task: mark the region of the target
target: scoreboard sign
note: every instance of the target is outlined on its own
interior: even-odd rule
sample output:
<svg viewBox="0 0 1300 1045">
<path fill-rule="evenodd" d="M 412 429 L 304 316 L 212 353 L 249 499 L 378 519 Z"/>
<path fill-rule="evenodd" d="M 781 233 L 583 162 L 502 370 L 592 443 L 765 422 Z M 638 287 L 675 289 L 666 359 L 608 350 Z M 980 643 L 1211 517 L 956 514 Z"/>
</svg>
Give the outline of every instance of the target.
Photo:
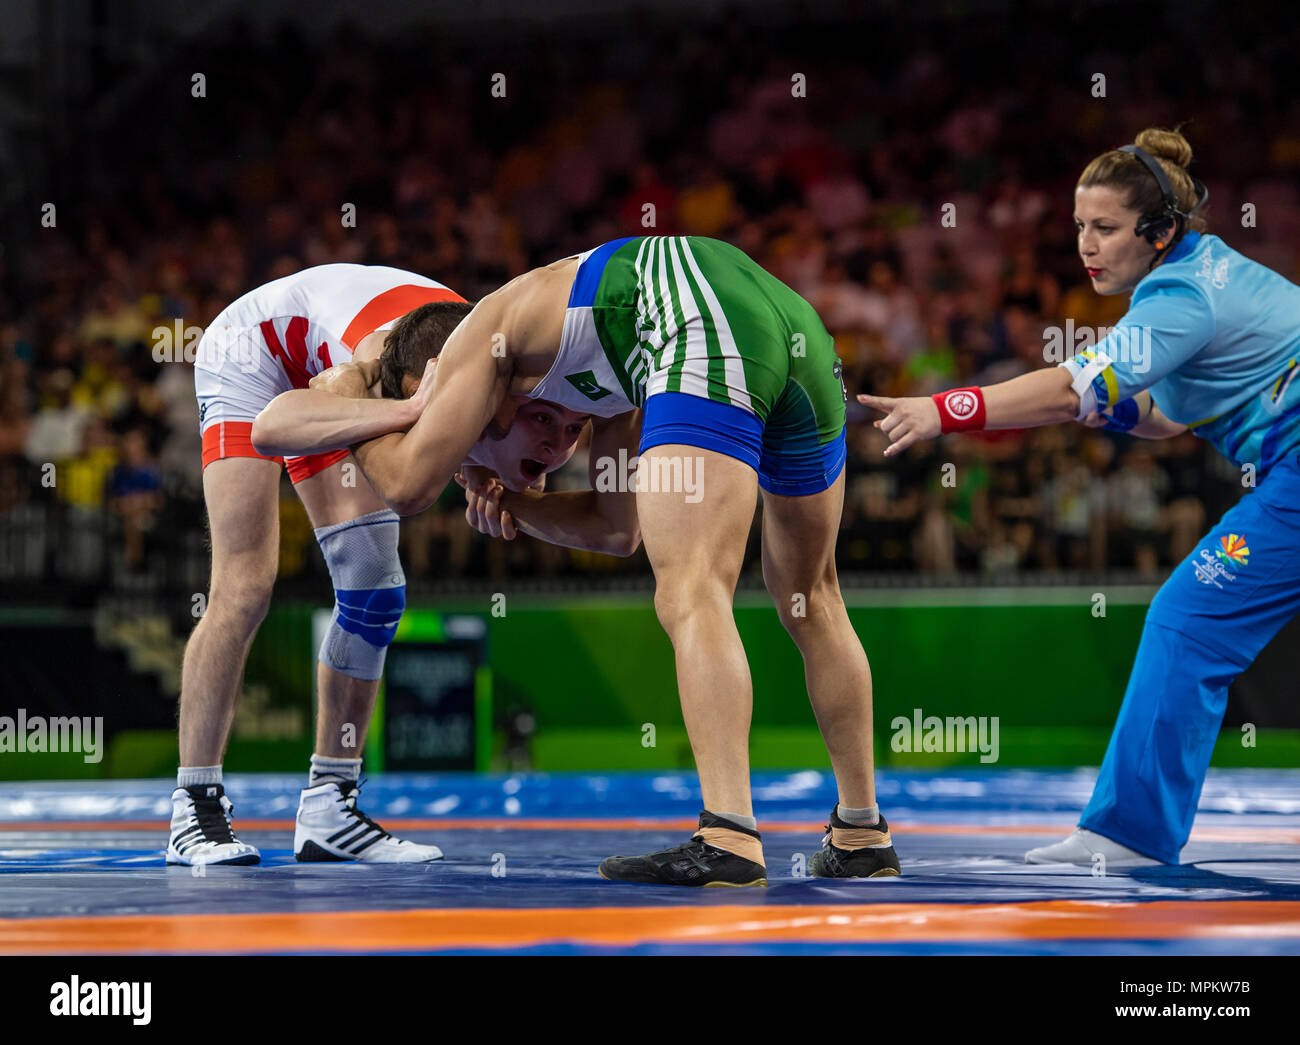
<svg viewBox="0 0 1300 1045">
<path fill-rule="evenodd" d="M 396 771 L 443 770 L 474 770 L 476 759 L 476 680 L 482 657 L 482 643 L 471 640 L 449 640 L 441 642 L 394 643 L 390 648 L 385 669 L 384 732 L 384 769 Z"/>
<path fill-rule="evenodd" d="M 380 701 L 371 727 L 366 753 L 367 769 L 390 771 L 468 771 L 486 769 L 491 740 L 491 682 L 486 653 L 486 624 L 482 617 L 443 614 L 426 610 L 407 610 L 387 651 Z"/>
</svg>

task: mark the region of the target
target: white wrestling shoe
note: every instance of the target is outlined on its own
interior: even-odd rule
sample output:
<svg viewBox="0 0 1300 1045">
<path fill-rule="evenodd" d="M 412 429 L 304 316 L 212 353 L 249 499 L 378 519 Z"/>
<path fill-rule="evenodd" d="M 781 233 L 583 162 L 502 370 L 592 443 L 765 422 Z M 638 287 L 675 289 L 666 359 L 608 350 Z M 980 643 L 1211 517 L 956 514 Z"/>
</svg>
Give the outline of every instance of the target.
<svg viewBox="0 0 1300 1045">
<path fill-rule="evenodd" d="M 238 841 L 230 825 L 233 807 L 220 784 L 201 784 L 183 788 L 177 787 L 172 794 L 173 810 L 169 843 L 166 854 L 166 863 L 192 866 L 205 865 L 250 865 L 260 863 L 260 855 L 256 847 Z"/>
<path fill-rule="evenodd" d="M 1147 857 L 1104 836 L 1081 828 L 1076 828 L 1072 834 L 1058 843 L 1030 850 L 1025 855 L 1025 862 L 1032 864 L 1068 864 L 1091 866 L 1098 855 L 1104 858 L 1105 867 L 1161 866 L 1161 862 Z"/>
<path fill-rule="evenodd" d="M 330 781 L 302 790 L 297 816 L 294 841 L 295 859 L 300 862 L 353 861 L 383 863 L 423 863 L 443 859 L 443 854 L 439 847 L 419 844 L 395 838 L 355 807 L 360 785 L 351 780 L 344 782 Z"/>
</svg>

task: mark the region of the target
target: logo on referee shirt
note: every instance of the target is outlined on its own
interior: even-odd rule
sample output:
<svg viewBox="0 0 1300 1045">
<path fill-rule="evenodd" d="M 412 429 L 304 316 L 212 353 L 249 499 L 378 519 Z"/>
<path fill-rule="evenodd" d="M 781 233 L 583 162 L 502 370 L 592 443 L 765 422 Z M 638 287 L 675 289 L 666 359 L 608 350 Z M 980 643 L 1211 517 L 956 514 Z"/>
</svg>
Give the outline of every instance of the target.
<svg viewBox="0 0 1300 1045">
<path fill-rule="evenodd" d="M 946 410 L 955 420 L 964 420 L 973 416 L 977 410 L 978 404 L 976 397 L 969 391 L 959 390 L 948 394 L 944 400 Z"/>
<path fill-rule="evenodd" d="M 1224 257 L 1215 262 L 1211 251 L 1207 250 L 1201 261 L 1201 270 L 1197 273 L 1199 277 L 1210 281 L 1218 289 L 1223 289 L 1228 281 L 1229 258 Z"/>
<path fill-rule="evenodd" d="M 1237 566 L 1244 566 L 1248 564 L 1250 551 L 1244 535 L 1230 534 L 1220 538 L 1220 548 L 1215 550 L 1215 554 L 1219 561 L 1226 565 Z"/>
<path fill-rule="evenodd" d="M 1193 561 L 1192 565 L 1197 579 L 1201 583 L 1223 589 L 1223 584 L 1219 581 L 1235 581 L 1237 568 L 1248 565 L 1250 552 L 1245 535 L 1231 533 L 1219 538 L 1219 547 L 1213 549 L 1201 548 L 1199 552 L 1200 562 Z"/>
<path fill-rule="evenodd" d="M 603 388 L 597 381 L 593 371 L 589 370 L 565 376 L 566 380 L 581 393 L 591 401 L 597 401 L 612 393 L 607 389 Z"/>
</svg>

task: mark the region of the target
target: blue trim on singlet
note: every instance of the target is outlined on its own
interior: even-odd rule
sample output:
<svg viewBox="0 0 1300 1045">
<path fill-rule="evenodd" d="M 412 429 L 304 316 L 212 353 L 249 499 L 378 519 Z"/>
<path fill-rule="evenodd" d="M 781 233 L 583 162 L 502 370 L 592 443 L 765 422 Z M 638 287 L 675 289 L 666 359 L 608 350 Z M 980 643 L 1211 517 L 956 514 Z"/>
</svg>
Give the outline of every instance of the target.
<svg viewBox="0 0 1300 1045">
<path fill-rule="evenodd" d="M 784 440 L 776 445 L 769 437 L 771 431 L 765 432 L 765 442 L 759 474 L 760 487 L 768 492 L 785 496 L 801 496 L 819 493 L 829 488 L 836 480 L 845 466 L 847 454 L 845 428 L 837 436 L 823 445 L 819 445 L 815 437 Z"/>
<path fill-rule="evenodd" d="M 679 392 L 663 392 L 648 397 L 644 409 L 639 453 L 643 454 L 647 449 L 664 444 L 681 444 L 715 451 L 742 461 L 757 471 L 760 467 L 763 445 L 763 422 L 752 412 L 737 406 Z"/>
<path fill-rule="evenodd" d="M 610 241 L 594 249 L 580 265 L 572 286 L 567 308 L 584 307 L 591 307 L 605 266 L 614 252 L 629 241 L 639 237 L 626 237 Z"/>
<path fill-rule="evenodd" d="M 835 482 L 846 463 L 846 431 L 820 446 L 815 428 L 790 428 L 764 423 L 751 412 L 736 406 L 681 392 L 663 392 L 646 398 L 639 452 L 664 444 L 678 444 L 711 450 L 744 462 L 757 471 L 760 488 L 784 496 L 802 496 L 823 492 Z"/>
</svg>

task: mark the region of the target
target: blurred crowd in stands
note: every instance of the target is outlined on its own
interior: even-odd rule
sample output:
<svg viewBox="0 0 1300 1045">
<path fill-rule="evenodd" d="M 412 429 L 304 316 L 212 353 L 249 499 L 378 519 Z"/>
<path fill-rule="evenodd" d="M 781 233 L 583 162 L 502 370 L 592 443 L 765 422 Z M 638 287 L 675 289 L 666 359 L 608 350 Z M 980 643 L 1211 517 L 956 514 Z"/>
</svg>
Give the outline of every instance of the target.
<svg viewBox="0 0 1300 1045">
<path fill-rule="evenodd" d="M 849 390 L 901 396 L 1000 380 L 1043 365 L 1052 330 L 1105 328 L 1122 314 L 1127 300 L 1094 295 L 1073 249 L 1072 183 L 1089 159 L 1149 126 L 1182 122 L 1211 193 L 1211 231 L 1294 280 L 1300 264 L 1300 100 L 1279 90 L 1290 74 L 1284 34 L 1244 39 L 1208 21 L 1170 29 L 1160 9 L 1137 8 L 1166 31 L 1112 33 L 1092 50 L 1054 24 L 1023 24 L 1010 36 L 995 18 L 911 21 L 901 12 L 874 27 L 792 23 L 774 29 L 729 16 L 696 33 L 650 18 L 620 32 L 452 40 L 431 31 L 404 41 L 370 41 L 354 26 L 311 44 L 291 27 L 263 36 L 238 23 L 218 28 L 158 67 L 116 124 L 96 126 L 50 193 L 58 221 L 0 257 L 0 529 L 41 506 L 112 535 L 115 569 L 145 574 L 176 532 L 202 533 L 200 446 L 192 367 L 165 347 L 204 325 L 245 290 L 310 265 L 341 261 L 394 265 L 436 277 L 472 299 L 530 267 L 626 234 L 694 234 L 731 240 L 813 303 L 835 338 Z M 889 461 L 866 413 L 853 404 L 840 569 L 925 574 L 1121 569 L 1155 575 L 1178 560 L 1241 489 L 1240 476 L 1193 436 L 1149 443 L 1069 425 L 1028 432 L 949 437 Z M 404 555 L 410 577 L 615 575 L 645 570 L 643 558 L 622 562 L 521 542 L 507 548 L 468 531 L 454 486 L 435 509 L 404 523 Z M 282 573 L 319 571 L 309 527 L 286 482 L 282 516 Z M 583 452 L 551 488 L 586 484 Z M 204 71 L 206 95 L 193 97 L 191 70 Z M 1255 204 L 1257 223 L 1241 227 L 1242 203 Z"/>
</svg>

